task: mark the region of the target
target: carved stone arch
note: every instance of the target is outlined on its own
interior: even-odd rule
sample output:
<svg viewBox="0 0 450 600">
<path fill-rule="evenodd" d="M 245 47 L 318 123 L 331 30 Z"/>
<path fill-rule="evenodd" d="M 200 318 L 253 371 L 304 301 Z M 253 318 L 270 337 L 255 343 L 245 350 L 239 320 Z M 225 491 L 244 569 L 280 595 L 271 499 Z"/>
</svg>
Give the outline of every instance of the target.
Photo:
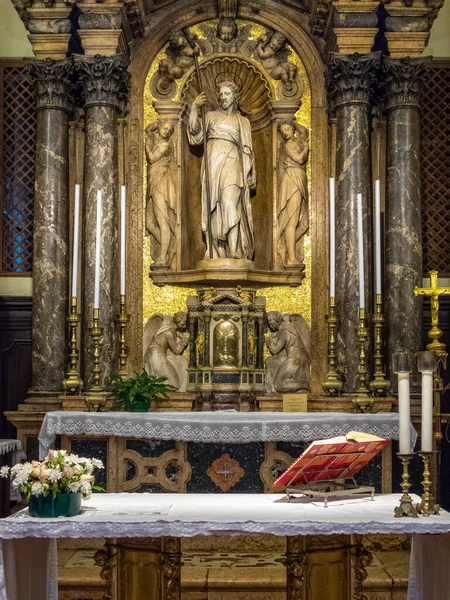
<svg viewBox="0 0 450 600">
<path fill-rule="evenodd" d="M 325 69 L 317 39 L 310 33 L 307 16 L 293 7 L 283 6 L 282 14 L 277 0 L 266 0 L 263 6 L 256 8 L 253 0 L 240 0 L 238 14 L 239 19 L 252 21 L 283 33 L 303 63 L 309 80 L 311 92 L 311 158 L 312 220 L 311 233 L 312 255 L 311 281 L 312 295 L 311 301 L 312 311 L 312 392 L 321 393 L 321 385 L 326 373 L 327 339 L 325 316 L 327 309 L 327 281 L 324 275 L 327 271 L 328 241 L 327 235 L 328 225 L 327 197 L 329 165 L 328 148 L 328 124 L 324 78 Z M 128 225 L 128 242 L 127 267 L 129 311 L 132 316 L 130 323 L 130 370 L 140 370 L 142 359 L 142 303 L 143 285 L 142 281 L 143 263 L 142 247 L 143 241 L 143 175 L 144 163 L 143 112 L 143 93 L 148 71 L 156 56 L 173 31 L 217 18 L 217 0 L 179 0 L 168 6 L 164 15 L 154 15 L 146 28 L 146 35 L 133 47 L 129 70 L 132 76 L 127 135 L 127 182 L 130 201 Z"/>
</svg>

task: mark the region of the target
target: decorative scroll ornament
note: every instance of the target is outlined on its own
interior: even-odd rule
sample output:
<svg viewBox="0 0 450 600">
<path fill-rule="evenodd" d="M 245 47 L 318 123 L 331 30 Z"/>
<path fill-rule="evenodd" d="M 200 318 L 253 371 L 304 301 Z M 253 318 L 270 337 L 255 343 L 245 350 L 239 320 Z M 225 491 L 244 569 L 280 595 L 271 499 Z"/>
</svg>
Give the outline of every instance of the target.
<svg viewBox="0 0 450 600">
<path fill-rule="evenodd" d="M 128 96 L 129 75 L 125 58 L 121 55 L 116 55 L 108 57 L 97 55 L 93 57 L 77 55 L 74 57 L 75 65 L 75 69 L 78 75 L 79 80 L 78 84 L 81 91 L 81 97 L 84 102 L 85 107 L 92 105 L 108 105 L 120 109 L 125 102 Z"/>
<path fill-rule="evenodd" d="M 386 57 L 383 64 L 383 71 L 387 92 L 386 108 L 389 109 L 399 106 L 410 106 L 420 108 L 420 94 L 421 86 L 425 79 L 425 76 L 430 64 L 430 59 L 412 59 L 409 57 L 398 59 Z"/>
<path fill-rule="evenodd" d="M 60 60 L 56 61 L 49 58 L 42 61 L 35 60 L 27 62 L 26 67 L 31 81 L 35 90 L 36 108 L 56 108 L 70 112 L 72 109 L 72 101 L 71 92 L 73 87 L 71 82 L 71 78 L 73 71 L 73 64 L 71 59 Z"/>
<path fill-rule="evenodd" d="M 373 96 L 375 85 L 377 81 L 377 74 L 380 67 L 381 59 L 381 53 L 376 52 L 371 54 L 363 55 L 356 53 L 352 55 L 342 55 L 334 53 L 330 56 L 326 76 L 326 85 L 328 97 L 331 106 L 335 108 L 340 105 L 347 104 L 355 104 L 360 103 L 369 104 Z"/>
</svg>

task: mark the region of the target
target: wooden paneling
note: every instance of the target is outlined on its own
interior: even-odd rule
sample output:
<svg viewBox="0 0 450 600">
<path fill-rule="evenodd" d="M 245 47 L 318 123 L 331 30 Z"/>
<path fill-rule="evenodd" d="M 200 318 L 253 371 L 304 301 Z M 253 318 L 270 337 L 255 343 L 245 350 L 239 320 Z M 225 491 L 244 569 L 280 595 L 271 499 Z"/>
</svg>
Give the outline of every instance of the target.
<svg viewBox="0 0 450 600">
<path fill-rule="evenodd" d="M 6 419 L 3 415 L 4 410 L 16 410 L 19 404 L 24 401 L 31 383 L 31 298 L 0 297 L 0 437 L 16 438 L 16 430 Z"/>
</svg>

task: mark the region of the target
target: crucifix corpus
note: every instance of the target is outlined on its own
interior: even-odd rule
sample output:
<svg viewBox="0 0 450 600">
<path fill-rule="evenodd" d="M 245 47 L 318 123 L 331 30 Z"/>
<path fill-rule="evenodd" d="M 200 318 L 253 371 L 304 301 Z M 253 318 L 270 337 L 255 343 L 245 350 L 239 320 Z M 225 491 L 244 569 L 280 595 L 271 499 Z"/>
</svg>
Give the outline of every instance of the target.
<svg viewBox="0 0 450 600">
<path fill-rule="evenodd" d="M 438 288 L 438 271 L 433 270 L 429 272 L 430 278 L 430 287 L 424 288 L 414 287 L 414 296 L 425 295 L 430 296 L 431 302 L 431 323 L 432 327 L 427 336 L 432 340 L 427 346 L 427 350 L 435 352 L 438 359 L 445 361 L 448 355 L 446 351 L 446 346 L 444 342 L 440 342 L 439 339 L 443 333 L 438 325 L 439 319 L 439 297 L 443 295 L 450 295 L 450 287 Z"/>
</svg>

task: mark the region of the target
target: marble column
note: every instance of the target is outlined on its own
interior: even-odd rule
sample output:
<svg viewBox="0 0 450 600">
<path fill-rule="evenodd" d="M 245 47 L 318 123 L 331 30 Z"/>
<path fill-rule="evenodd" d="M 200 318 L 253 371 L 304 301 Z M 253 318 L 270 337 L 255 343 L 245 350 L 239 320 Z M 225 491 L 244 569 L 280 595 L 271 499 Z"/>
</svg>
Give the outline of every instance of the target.
<svg viewBox="0 0 450 600">
<path fill-rule="evenodd" d="M 69 275 L 68 260 L 69 213 L 68 176 L 68 120 L 72 105 L 70 93 L 70 78 L 73 68 L 71 59 L 54 61 L 48 58 L 44 61 L 31 61 L 27 63 L 27 69 L 35 90 L 37 116 L 36 135 L 33 265 L 32 348 L 32 392 L 57 392 L 62 390 L 68 351 L 67 342 L 68 279 Z"/>
<path fill-rule="evenodd" d="M 127 96 L 129 78 L 126 62 L 120 55 L 106 57 L 98 55 L 92 57 L 76 55 L 74 61 L 85 109 L 85 141 L 83 227 L 83 246 L 82 347 L 83 351 L 82 378 L 88 390 L 92 384 L 92 345 L 89 331 L 93 316 L 96 230 L 96 206 L 97 190 L 102 190 L 102 210 L 100 276 L 100 325 L 104 330 L 101 345 L 101 385 L 108 387 L 112 370 L 117 370 L 118 342 L 115 319 L 119 309 L 119 261 L 118 246 L 119 242 L 118 187 L 118 152 L 117 123 L 120 109 Z"/>
<path fill-rule="evenodd" d="M 386 106 L 387 118 L 387 182 L 386 205 L 386 320 L 388 348 L 388 365 L 392 356 L 395 352 L 408 352 L 414 360 L 418 351 L 422 350 L 422 308 L 421 299 L 414 296 L 414 287 L 422 285 L 423 270 L 422 261 L 422 234 L 420 166 L 420 114 L 419 97 L 420 85 L 427 63 L 422 59 L 397 59 L 385 58 L 384 69 L 387 86 Z M 413 376 L 412 385 L 418 389 L 418 378 Z M 391 376 L 392 384 L 396 383 L 396 377 Z"/>
<path fill-rule="evenodd" d="M 337 341 L 338 364 L 343 373 L 345 392 L 355 392 L 359 386 L 358 373 L 358 343 L 357 333 L 359 321 L 359 287 L 357 221 L 357 194 L 362 192 L 363 208 L 363 216 L 365 279 L 365 305 L 369 317 L 372 294 L 372 230 L 369 113 L 371 97 L 381 59 L 379 52 L 365 55 L 331 55 L 328 65 L 326 81 L 329 104 L 335 115 L 336 123 L 336 312 L 339 323 Z"/>
</svg>

